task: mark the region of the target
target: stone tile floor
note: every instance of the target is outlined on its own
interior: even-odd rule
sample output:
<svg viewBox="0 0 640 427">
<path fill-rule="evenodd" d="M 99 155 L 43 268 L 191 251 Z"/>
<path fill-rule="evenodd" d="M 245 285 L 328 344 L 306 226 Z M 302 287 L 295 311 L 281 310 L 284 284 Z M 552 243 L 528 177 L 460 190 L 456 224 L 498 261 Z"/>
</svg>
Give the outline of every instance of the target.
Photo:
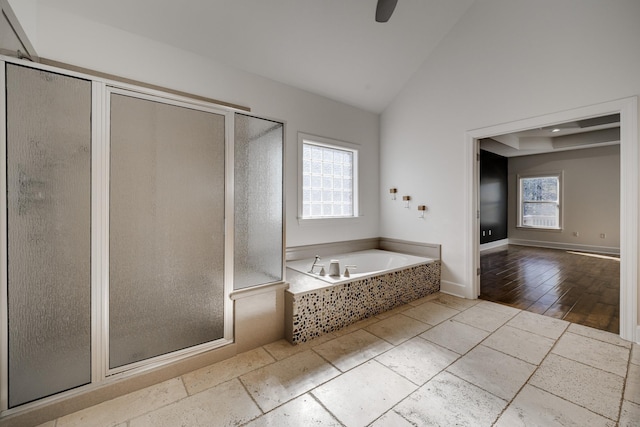
<svg viewBox="0 0 640 427">
<path fill-rule="evenodd" d="M 436 294 L 301 345 L 292 346 L 283 340 L 275 342 L 179 377 L 43 424 L 47 427 L 88 426 L 115 426 L 119 427 L 166 426 L 432 426 L 640 426 L 640 345 L 629 343 L 610 333 L 485 301 L 460 299 L 443 294 Z"/>
</svg>

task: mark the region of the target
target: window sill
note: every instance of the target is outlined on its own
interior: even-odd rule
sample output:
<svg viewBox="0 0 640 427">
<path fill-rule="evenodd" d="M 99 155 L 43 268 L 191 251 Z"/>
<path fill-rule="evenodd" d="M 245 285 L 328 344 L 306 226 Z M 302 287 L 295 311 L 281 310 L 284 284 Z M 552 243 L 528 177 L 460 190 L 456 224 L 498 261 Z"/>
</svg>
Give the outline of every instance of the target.
<svg viewBox="0 0 640 427">
<path fill-rule="evenodd" d="M 535 231 L 550 232 L 554 232 L 558 233 L 563 232 L 563 228 L 544 228 L 528 226 L 516 226 L 516 229 L 520 230 Z"/>
<path fill-rule="evenodd" d="M 360 222 L 360 216 L 356 217 L 349 217 L 327 218 L 304 218 L 298 217 L 298 224 L 301 226 L 316 226 L 331 225 L 354 224 Z"/>
</svg>

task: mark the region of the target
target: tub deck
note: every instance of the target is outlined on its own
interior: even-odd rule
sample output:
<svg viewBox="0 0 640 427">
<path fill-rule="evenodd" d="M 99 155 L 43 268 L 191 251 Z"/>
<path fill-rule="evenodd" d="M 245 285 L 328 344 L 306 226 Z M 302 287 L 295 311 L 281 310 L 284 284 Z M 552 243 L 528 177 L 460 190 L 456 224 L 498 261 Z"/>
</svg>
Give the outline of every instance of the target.
<svg viewBox="0 0 640 427">
<path fill-rule="evenodd" d="M 373 316 L 434 293 L 440 291 L 440 280 L 441 264 L 439 260 L 433 260 L 427 263 L 362 279 L 334 285 L 291 269 L 287 269 L 287 280 L 291 286 L 285 292 L 285 337 L 293 344 L 301 343 L 342 328 L 365 318 Z"/>
<path fill-rule="evenodd" d="M 329 259 L 321 259 L 318 263 L 312 258 L 291 261 L 287 261 L 287 268 L 294 270 L 329 283 L 335 285 L 342 283 L 350 282 L 357 279 L 361 279 L 399 270 L 433 261 L 433 258 L 377 249 L 370 249 L 365 250 L 332 255 Z M 338 265 L 339 276 L 331 276 L 328 274 L 330 270 L 330 265 L 333 260 L 337 261 Z M 348 267 L 350 270 L 350 276 L 345 277 L 342 272 Z M 313 274 L 309 272 L 311 264 L 316 267 Z M 325 275 L 319 275 L 321 270 L 325 270 Z"/>
</svg>

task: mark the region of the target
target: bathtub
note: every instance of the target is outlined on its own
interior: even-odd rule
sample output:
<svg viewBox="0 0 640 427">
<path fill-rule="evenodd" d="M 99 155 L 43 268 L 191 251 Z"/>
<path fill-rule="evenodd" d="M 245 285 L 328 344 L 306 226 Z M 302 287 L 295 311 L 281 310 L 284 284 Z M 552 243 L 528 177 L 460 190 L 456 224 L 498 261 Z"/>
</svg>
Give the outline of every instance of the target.
<svg viewBox="0 0 640 427">
<path fill-rule="evenodd" d="M 327 275 L 319 276 L 320 268 L 316 267 L 313 274 L 309 273 L 314 258 L 287 262 L 287 268 L 296 271 L 286 276 L 290 286 L 285 292 L 285 337 L 293 344 L 302 343 L 342 328 L 358 321 L 384 312 L 440 291 L 440 276 L 441 264 L 440 260 L 380 250 L 366 250 L 323 257 L 317 263 L 324 266 Z M 330 263 L 332 259 L 339 260 L 341 277 L 328 276 Z M 350 277 L 342 276 L 346 265 L 354 265 L 358 267 L 350 270 Z"/>
<path fill-rule="evenodd" d="M 287 262 L 287 267 L 299 272 L 319 279 L 331 284 L 340 284 L 375 276 L 385 273 L 389 273 L 419 265 L 433 262 L 434 259 L 374 249 L 350 253 L 333 255 L 324 257 L 319 260 L 314 269 L 314 273 L 309 272 L 314 260 L 313 258 Z M 340 276 L 329 276 L 329 267 L 331 260 L 338 260 L 340 268 Z M 349 267 L 349 278 L 343 275 L 347 266 L 356 266 L 354 267 Z M 322 267 L 318 267 L 323 265 L 325 272 L 324 277 L 319 274 Z"/>
</svg>

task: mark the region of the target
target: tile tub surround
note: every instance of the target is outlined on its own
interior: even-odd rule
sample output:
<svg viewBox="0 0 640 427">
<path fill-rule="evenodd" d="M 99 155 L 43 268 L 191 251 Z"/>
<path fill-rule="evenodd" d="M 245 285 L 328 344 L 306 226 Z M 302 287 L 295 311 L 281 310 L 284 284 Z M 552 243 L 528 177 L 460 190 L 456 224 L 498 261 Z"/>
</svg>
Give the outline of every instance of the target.
<svg viewBox="0 0 640 427">
<path fill-rule="evenodd" d="M 314 278 L 306 276 L 289 269 L 287 271 L 290 288 L 285 291 L 285 336 L 291 343 L 298 344 L 341 329 L 360 320 L 379 314 L 440 291 L 441 262 L 437 260 L 428 263 L 392 272 L 333 286 Z"/>
<path fill-rule="evenodd" d="M 606 426 L 637 427 L 640 413 L 640 345 L 627 342 L 613 334 L 518 310 L 508 311 L 496 304 L 457 298 L 438 293 L 298 345 L 279 340 L 156 385 L 45 423 L 43 427 L 93 427 L 190 426 L 234 425 L 243 426 L 303 426 L 371 427 L 444 425 L 513 427 L 522 426 Z M 478 310 L 499 314 L 502 323 L 495 329 L 495 317 L 474 325 L 468 321 L 477 317 Z M 434 304 L 451 310 L 435 310 L 442 314 L 435 317 L 423 317 L 424 307 L 434 309 Z M 526 354 L 527 346 L 532 340 L 543 346 L 537 354 Z M 491 368 L 491 359 L 503 372 L 495 377 L 483 367 Z M 393 325 L 401 331 L 390 330 Z"/>
</svg>

